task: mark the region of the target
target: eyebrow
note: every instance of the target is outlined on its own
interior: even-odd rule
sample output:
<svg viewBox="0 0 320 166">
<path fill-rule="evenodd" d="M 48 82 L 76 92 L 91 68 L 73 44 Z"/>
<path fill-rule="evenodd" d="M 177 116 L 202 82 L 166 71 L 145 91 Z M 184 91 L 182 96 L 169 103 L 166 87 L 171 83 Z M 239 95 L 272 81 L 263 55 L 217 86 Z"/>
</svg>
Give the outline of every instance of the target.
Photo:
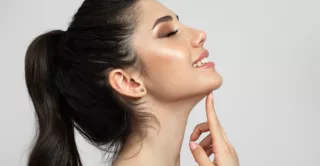
<svg viewBox="0 0 320 166">
<path fill-rule="evenodd" d="M 171 15 L 168 15 L 161 17 L 156 20 L 152 28 L 153 29 L 160 23 L 170 21 L 174 20 L 173 19 Z M 176 16 L 179 21 L 179 17 L 177 14 Z"/>
</svg>

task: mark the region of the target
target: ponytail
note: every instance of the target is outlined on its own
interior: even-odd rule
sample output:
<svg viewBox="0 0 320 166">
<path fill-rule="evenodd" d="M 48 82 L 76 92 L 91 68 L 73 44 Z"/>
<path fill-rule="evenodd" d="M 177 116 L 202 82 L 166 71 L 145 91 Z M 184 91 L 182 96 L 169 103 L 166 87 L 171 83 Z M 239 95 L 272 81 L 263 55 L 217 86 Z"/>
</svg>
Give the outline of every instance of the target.
<svg viewBox="0 0 320 166">
<path fill-rule="evenodd" d="M 58 69 L 55 56 L 59 55 L 58 46 L 61 40 L 60 38 L 64 35 L 64 31 L 58 30 L 53 30 L 37 37 L 32 41 L 27 50 L 25 58 L 25 76 L 28 92 L 33 103 L 36 113 L 38 128 L 34 145 L 33 146 L 29 155 L 28 166 L 82 166 L 79 154 L 77 149 L 74 132 L 74 126 L 72 121 L 67 112 L 68 112 L 70 108 L 67 103 L 61 95 L 57 86 L 56 87 L 55 75 Z"/>
</svg>

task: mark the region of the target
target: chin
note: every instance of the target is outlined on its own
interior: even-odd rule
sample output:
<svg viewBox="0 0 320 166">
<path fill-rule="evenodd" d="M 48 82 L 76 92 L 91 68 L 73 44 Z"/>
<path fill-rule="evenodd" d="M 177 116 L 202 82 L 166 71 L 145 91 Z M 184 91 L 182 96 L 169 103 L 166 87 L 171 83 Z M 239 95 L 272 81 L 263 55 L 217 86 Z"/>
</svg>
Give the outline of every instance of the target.
<svg viewBox="0 0 320 166">
<path fill-rule="evenodd" d="M 222 76 L 219 74 L 217 73 L 213 76 L 207 77 L 204 79 L 203 80 L 204 83 L 202 83 L 203 87 L 205 87 L 204 92 L 208 94 L 209 93 L 220 88 L 223 82 Z"/>
<path fill-rule="evenodd" d="M 214 81 L 213 79 L 211 85 L 212 85 L 211 88 L 212 90 L 210 91 L 213 91 L 221 87 L 221 86 L 223 82 L 222 76 L 218 75 L 220 76 L 215 77 Z"/>
<path fill-rule="evenodd" d="M 221 87 L 223 81 L 221 76 L 219 75 L 217 76 L 216 76 L 212 79 L 211 77 L 208 81 L 208 78 L 204 79 L 201 85 L 200 84 L 201 88 L 196 91 L 194 95 L 200 100 L 207 95 L 213 91 L 214 91 Z"/>
</svg>

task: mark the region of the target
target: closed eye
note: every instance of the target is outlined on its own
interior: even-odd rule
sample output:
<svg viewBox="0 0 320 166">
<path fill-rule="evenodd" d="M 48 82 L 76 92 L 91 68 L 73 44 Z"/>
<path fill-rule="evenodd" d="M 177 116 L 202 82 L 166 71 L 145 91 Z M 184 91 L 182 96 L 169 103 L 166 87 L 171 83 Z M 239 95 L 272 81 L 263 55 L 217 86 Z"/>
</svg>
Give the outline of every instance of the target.
<svg viewBox="0 0 320 166">
<path fill-rule="evenodd" d="M 177 33 L 178 31 L 179 30 L 174 30 L 176 31 L 173 31 L 167 34 L 165 37 L 169 37 Z"/>
</svg>

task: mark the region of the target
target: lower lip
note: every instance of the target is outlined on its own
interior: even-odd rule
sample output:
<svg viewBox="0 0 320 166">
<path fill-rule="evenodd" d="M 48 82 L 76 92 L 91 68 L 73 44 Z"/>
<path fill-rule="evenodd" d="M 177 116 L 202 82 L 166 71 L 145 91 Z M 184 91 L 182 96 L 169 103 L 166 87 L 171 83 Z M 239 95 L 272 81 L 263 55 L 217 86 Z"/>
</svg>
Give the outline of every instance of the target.
<svg viewBox="0 0 320 166">
<path fill-rule="evenodd" d="M 200 67 L 195 67 L 198 68 L 203 68 L 201 69 L 211 68 L 215 66 L 214 62 L 209 62 L 204 65 Z"/>
</svg>

